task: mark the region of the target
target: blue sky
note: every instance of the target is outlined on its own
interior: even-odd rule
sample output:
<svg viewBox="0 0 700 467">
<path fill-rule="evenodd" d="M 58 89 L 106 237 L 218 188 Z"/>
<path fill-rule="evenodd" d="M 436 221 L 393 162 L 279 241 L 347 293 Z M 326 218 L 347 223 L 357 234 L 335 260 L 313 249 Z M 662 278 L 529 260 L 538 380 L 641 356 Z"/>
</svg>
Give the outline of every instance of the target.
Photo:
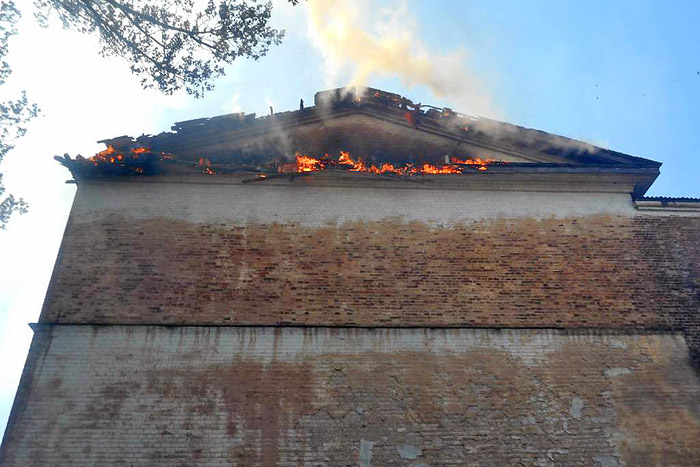
<svg viewBox="0 0 700 467">
<path fill-rule="evenodd" d="M 700 4 L 696 2 L 604 1 L 573 2 L 551 1 L 455 1 L 445 0 L 417 1 L 407 1 L 407 9 L 420 39 L 433 54 L 447 54 L 459 50 L 465 51 L 464 65 L 480 80 L 480 91 L 490 96 L 498 113 L 493 116 L 512 123 L 584 140 L 619 151 L 664 162 L 662 173 L 648 195 L 700 196 L 700 158 L 695 148 L 700 147 L 700 132 L 695 130 L 700 119 L 700 49 L 697 45 L 697 27 L 700 23 Z M 289 32 L 284 44 L 259 62 L 240 63 L 230 75 L 219 83 L 217 90 L 203 99 L 174 111 L 162 113 L 161 127 L 165 130 L 172 121 L 222 113 L 221 104 L 238 93 L 240 110 L 266 112 L 265 96 L 280 110 L 295 109 L 301 96 L 310 103 L 315 91 L 344 83 L 352 73 L 347 73 L 334 82 L 327 82 L 323 56 L 309 42 L 307 27 L 295 28 L 285 24 Z M 366 84 L 397 92 L 421 101 L 450 106 L 463 111 L 447 98 L 434 95 L 424 86 L 406 87 L 399 77 L 377 73 Z"/>
<path fill-rule="evenodd" d="M 315 27 L 308 10 L 319 7 L 317 1 L 293 7 L 276 0 L 275 23 L 289 31 L 284 43 L 258 62 L 238 61 L 205 99 L 195 100 L 182 94 L 167 97 L 141 89 L 123 61 L 98 57 L 96 40 L 62 30 L 55 25 L 45 31 L 36 27 L 26 10 L 19 34 L 10 44 L 10 60 L 15 72 L 0 94 L 9 96 L 24 88 L 45 112 L 29 126 L 29 132 L 0 166 L 10 192 L 26 197 L 32 207 L 29 213 L 14 220 L 7 231 L 0 231 L 0 370 L 0 427 L 5 423 L 32 334 L 26 323 L 37 321 L 75 189 L 64 182 L 70 175 L 51 159 L 54 154 L 90 155 L 100 148 L 96 140 L 126 134 L 156 133 L 168 130 L 173 122 L 237 111 L 267 113 L 268 101 L 278 110 L 295 110 L 301 97 L 310 104 L 316 91 L 344 85 L 360 78 L 364 84 L 403 94 L 419 102 L 449 106 L 459 111 L 495 117 L 513 123 L 579 139 L 627 153 L 663 162 L 662 174 L 647 195 L 700 196 L 700 130 L 700 53 L 696 29 L 700 23 L 700 2 L 690 1 L 449 1 L 347 0 L 335 4 L 330 29 Z M 367 64 L 368 51 L 353 49 L 353 38 L 365 33 L 379 45 L 402 43 L 409 52 L 406 70 L 381 69 L 382 63 Z M 419 80 L 414 73 L 427 63 L 435 75 Z M 345 28 L 353 33 L 334 44 L 330 42 L 335 31 Z M 441 94 L 436 89 L 445 84 L 459 84 L 460 90 Z M 417 56 L 420 63 L 408 63 Z"/>
</svg>

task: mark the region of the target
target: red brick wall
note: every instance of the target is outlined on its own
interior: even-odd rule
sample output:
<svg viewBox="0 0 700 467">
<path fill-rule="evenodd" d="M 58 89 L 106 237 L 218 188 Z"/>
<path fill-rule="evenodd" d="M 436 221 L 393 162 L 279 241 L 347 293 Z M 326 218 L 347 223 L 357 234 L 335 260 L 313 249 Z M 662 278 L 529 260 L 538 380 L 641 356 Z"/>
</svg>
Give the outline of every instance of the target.
<svg viewBox="0 0 700 467">
<path fill-rule="evenodd" d="M 200 224 L 168 219 L 138 220 L 113 215 L 99 222 L 70 222 L 41 318 L 43 322 L 80 323 L 194 324 L 416 326 L 635 327 L 684 329 L 694 349 L 699 345 L 700 217 L 594 217 L 540 220 L 522 219 L 479 221 L 452 228 L 431 228 L 425 224 L 391 221 L 360 223 L 315 228 L 292 225 L 256 225 Z"/>
</svg>

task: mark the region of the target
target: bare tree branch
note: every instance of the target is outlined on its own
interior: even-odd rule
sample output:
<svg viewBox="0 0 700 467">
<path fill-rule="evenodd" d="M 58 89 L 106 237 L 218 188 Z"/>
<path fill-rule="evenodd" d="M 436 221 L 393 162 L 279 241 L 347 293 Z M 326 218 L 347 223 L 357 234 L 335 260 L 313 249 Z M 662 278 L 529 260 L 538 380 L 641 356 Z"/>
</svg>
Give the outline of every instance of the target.
<svg viewBox="0 0 700 467">
<path fill-rule="evenodd" d="M 193 0 L 34 0 L 35 16 L 41 25 L 48 26 L 49 16 L 58 16 L 64 27 L 86 34 L 98 33 L 102 45 L 101 54 L 124 57 L 130 64 L 131 70 L 142 78 L 141 84 L 146 88 L 156 88 L 167 94 L 183 89 L 197 97 L 212 89 L 216 78 L 224 74 L 226 64 L 230 64 L 240 57 L 258 59 L 266 54 L 271 46 L 279 44 L 285 33 L 269 26 L 272 10 L 270 1 L 260 4 L 255 0 L 209 0 L 204 7 L 196 8 Z M 29 102 L 24 91 L 19 98 L 0 103 L 0 161 L 14 146 L 15 140 L 26 133 L 25 123 L 38 114 L 38 106 Z M 13 71 L 4 59 L 8 51 L 8 38 L 17 33 L 15 25 L 21 15 L 13 0 L 0 0 L 0 86 Z M 0 229 L 4 229 L 13 214 L 27 212 L 26 201 L 5 192 L 0 172 Z M 288 0 L 290 4 L 296 5 L 299 0 Z"/>
<path fill-rule="evenodd" d="M 197 8 L 192 0 L 170 0 L 165 6 L 161 0 L 34 0 L 41 23 L 46 24 L 51 11 L 55 12 L 66 27 L 85 33 L 99 32 L 102 43 L 102 54 L 121 56 L 130 61 L 132 71 L 141 76 L 144 87 L 155 87 L 168 94 L 182 88 L 198 97 L 213 87 L 214 80 L 225 73 L 224 65 L 233 63 L 239 57 L 258 59 L 266 54 L 271 46 L 279 44 L 285 33 L 269 26 L 273 6 L 269 2 L 259 3 L 255 0 L 210 0 L 202 7 Z M 298 0 L 288 0 L 292 4 L 297 4 Z"/>
</svg>

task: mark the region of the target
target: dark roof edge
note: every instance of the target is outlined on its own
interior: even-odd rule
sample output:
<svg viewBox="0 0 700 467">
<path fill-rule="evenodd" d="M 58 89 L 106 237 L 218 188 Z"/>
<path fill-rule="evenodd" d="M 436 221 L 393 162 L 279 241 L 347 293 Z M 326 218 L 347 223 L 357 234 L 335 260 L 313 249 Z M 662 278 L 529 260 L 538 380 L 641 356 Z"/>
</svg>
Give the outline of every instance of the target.
<svg viewBox="0 0 700 467">
<path fill-rule="evenodd" d="M 638 201 L 656 201 L 668 203 L 700 203 L 700 197 L 674 197 L 658 196 L 646 197 L 639 198 Z"/>
<path fill-rule="evenodd" d="M 700 215 L 700 198 L 680 197 L 642 197 L 634 200 L 634 206 L 639 211 L 661 211 L 669 213 L 687 213 L 695 216 Z"/>
<path fill-rule="evenodd" d="M 630 165 L 660 168 L 663 162 L 628 154 L 606 148 L 587 142 L 566 136 L 561 135 L 510 123 L 484 117 L 478 117 L 476 120 L 505 127 L 523 134 L 524 139 L 529 139 L 533 140 L 537 138 L 550 141 L 553 147 L 577 147 L 585 150 L 588 155 L 595 157 L 603 157 L 609 160 L 617 162 L 621 162 L 626 165 Z M 568 157 L 565 155 L 560 153 L 560 157 Z"/>
</svg>

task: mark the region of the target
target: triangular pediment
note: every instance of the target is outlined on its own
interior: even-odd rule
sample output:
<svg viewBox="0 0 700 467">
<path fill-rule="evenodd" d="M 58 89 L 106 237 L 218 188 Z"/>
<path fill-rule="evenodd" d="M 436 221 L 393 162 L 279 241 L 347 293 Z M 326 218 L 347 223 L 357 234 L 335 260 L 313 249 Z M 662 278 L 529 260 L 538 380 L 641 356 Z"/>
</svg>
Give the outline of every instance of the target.
<svg viewBox="0 0 700 467">
<path fill-rule="evenodd" d="M 362 172 L 362 176 L 348 175 L 349 183 L 379 183 L 377 176 L 392 175 L 415 181 L 438 177 L 431 186 L 464 186 L 503 189 L 514 186 L 550 190 L 558 183 L 560 189 L 624 190 L 636 197 L 643 195 L 659 173 L 661 163 L 620 153 L 579 141 L 502 122 L 460 114 L 449 109 L 416 104 L 401 96 L 366 87 L 360 90 L 344 88 L 317 93 L 312 107 L 260 117 L 239 113 L 176 123 L 170 132 L 133 138 L 125 136 L 102 141 L 110 148 L 92 158 L 56 157 L 59 161 L 71 170 L 76 180 L 133 175 L 178 175 L 192 174 L 241 176 L 241 182 L 278 180 L 285 177 L 292 181 L 302 172 L 312 172 L 312 178 L 328 169 L 336 179 L 350 172 Z M 473 178 L 475 174 L 489 174 L 485 177 Z M 602 180 L 607 185 L 603 188 L 598 186 Z"/>
<path fill-rule="evenodd" d="M 627 155 L 571 139 L 488 119 L 472 117 L 444 109 L 415 104 L 402 96 L 364 87 L 361 91 L 344 89 L 319 92 L 315 98 L 315 106 L 258 118 L 254 115 L 232 114 L 177 123 L 170 132 L 154 136 L 144 136 L 137 139 L 120 138 L 103 141 L 116 146 L 140 145 L 179 156 L 204 157 L 214 160 L 239 161 L 243 163 L 257 163 L 262 160 L 289 157 L 297 153 L 318 156 L 346 151 L 355 156 L 378 162 L 438 162 L 446 156 L 468 157 L 522 164 L 551 164 L 575 166 L 659 167 L 657 162 Z"/>
</svg>

